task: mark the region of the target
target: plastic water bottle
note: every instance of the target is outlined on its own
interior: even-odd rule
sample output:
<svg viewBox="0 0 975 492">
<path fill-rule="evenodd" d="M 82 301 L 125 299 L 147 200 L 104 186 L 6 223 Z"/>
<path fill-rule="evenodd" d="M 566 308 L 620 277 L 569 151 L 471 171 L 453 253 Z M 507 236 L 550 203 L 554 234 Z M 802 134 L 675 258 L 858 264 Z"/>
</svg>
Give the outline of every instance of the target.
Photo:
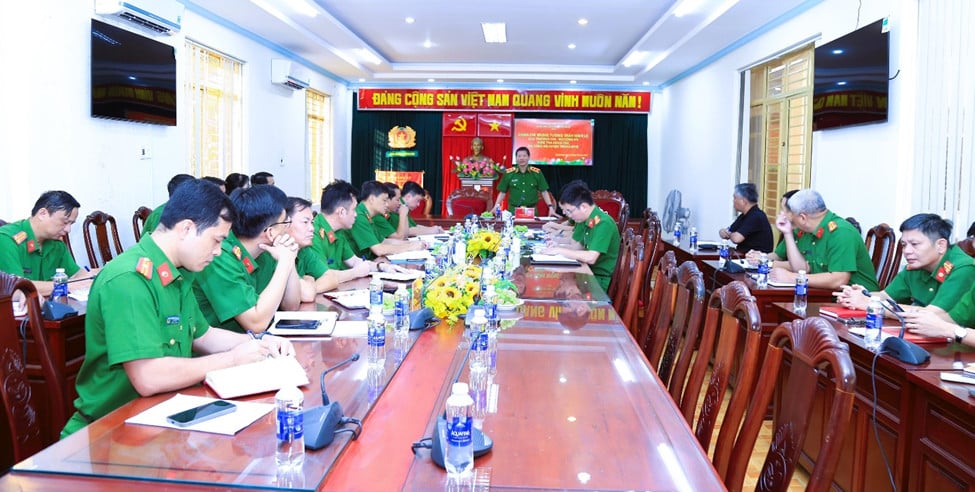
<svg viewBox="0 0 975 492">
<path fill-rule="evenodd" d="M 795 286 L 794 305 L 794 311 L 798 313 L 804 313 L 807 306 L 808 282 L 805 270 L 799 270 L 796 280 Z"/>
<path fill-rule="evenodd" d="M 494 285 L 489 285 L 482 302 L 487 323 L 485 333 L 481 335 L 485 343 L 485 363 L 490 374 L 496 374 L 497 344 L 497 334 L 499 327 L 499 320 L 497 306 L 497 296 Z"/>
<path fill-rule="evenodd" d="M 385 335 L 386 329 L 385 322 L 385 318 L 382 313 L 382 307 L 373 306 L 370 310 L 370 314 L 367 320 L 368 326 L 367 339 L 368 349 L 367 360 L 369 364 L 375 364 L 380 365 L 385 363 Z"/>
<path fill-rule="evenodd" d="M 411 300 L 411 296 L 405 285 L 401 284 L 395 292 L 394 296 L 395 302 L 394 307 L 395 333 L 409 332 L 409 315 Z"/>
<path fill-rule="evenodd" d="M 68 303 L 68 283 L 67 285 L 68 277 L 63 268 L 57 268 L 52 280 L 53 284 L 54 284 L 51 297 L 54 301 L 62 303 Z"/>
<path fill-rule="evenodd" d="M 466 476 L 472 472 L 473 468 L 473 423 L 472 414 L 473 400 L 469 393 L 468 384 L 461 382 L 453 384 L 451 396 L 446 401 L 446 431 L 444 451 L 444 461 L 448 476 L 454 478 Z"/>
<path fill-rule="evenodd" d="M 719 251 L 719 258 L 718 262 L 719 264 L 719 268 L 724 268 L 725 264 L 729 259 L 729 243 L 727 239 L 722 239 L 720 244 Z"/>
<path fill-rule="evenodd" d="M 370 305 L 370 309 L 378 306 L 382 311 L 383 305 L 383 283 L 378 274 L 373 274 L 372 278 L 369 284 Z"/>
<path fill-rule="evenodd" d="M 438 264 L 439 254 L 437 260 L 432 256 L 426 259 L 424 266 L 424 279 L 428 282 L 430 282 L 436 278 L 437 272 Z"/>
<path fill-rule="evenodd" d="M 756 281 L 759 289 L 764 289 L 768 287 L 769 267 L 769 261 L 767 253 L 762 253 L 760 256 L 757 272 L 757 277 Z"/>
<path fill-rule="evenodd" d="M 455 243 L 455 249 L 453 255 L 453 263 L 456 265 L 462 265 L 466 263 L 466 242 L 462 239 L 458 239 Z"/>
<path fill-rule="evenodd" d="M 696 227 L 691 227 L 689 235 L 689 248 L 691 252 L 696 252 L 698 247 L 698 233 Z"/>
<path fill-rule="evenodd" d="M 681 240 L 681 226 L 680 222 L 677 222 L 674 227 L 673 236 L 673 244 L 676 246 L 680 246 Z"/>
<path fill-rule="evenodd" d="M 482 304 L 488 287 L 493 285 L 495 278 L 494 272 L 490 262 L 486 261 L 482 262 L 482 266 L 480 282 L 480 289 L 479 298 Z"/>
<path fill-rule="evenodd" d="M 884 314 L 884 308 L 879 296 L 873 295 L 870 299 L 867 309 L 866 324 L 864 341 L 867 349 L 873 351 L 877 350 L 881 342 L 881 337 Z"/>
<path fill-rule="evenodd" d="M 276 444 L 275 461 L 278 469 L 287 469 L 300 468 L 303 463 L 305 451 L 303 435 L 303 394 L 296 386 L 285 386 L 278 391 L 275 396 L 276 416 Z"/>
<path fill-rule="evenodd" d="M 497 295 L 495 287 L 493 284 L 489 284 L 485 289 L 481 301 L 482 306 L 483 306 L 488 329 L 495 328 L 497 327 L 498 320 L 497 301 Z"/>
</svg>

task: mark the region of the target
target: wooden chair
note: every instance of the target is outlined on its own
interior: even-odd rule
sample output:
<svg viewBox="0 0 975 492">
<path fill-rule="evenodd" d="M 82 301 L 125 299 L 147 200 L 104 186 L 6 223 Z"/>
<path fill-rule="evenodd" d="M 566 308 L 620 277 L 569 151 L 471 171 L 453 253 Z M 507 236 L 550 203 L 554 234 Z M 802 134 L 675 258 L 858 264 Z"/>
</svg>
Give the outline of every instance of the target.
<svg viewBox="0 0 975 492">
<path fill-rule="evenodd" d="M 970 256 L 975 257 L 975 237 L 968 237 L 964 239 L 957 242 L 958 246 Z"/>
<path fill-rule="evenodd" d="M 41 310 L 36 289 L 30 281 L 19 277 L 0 272 L 0 370 L 0 390 L 12 443 L 13 455 L 16 462 L 24 460 L 58 439 L 60 429 L 45 429 L 52 424 L 63 426 L 67 419 L 65 397 L 60 389 L 64 387 L 63 377 L 53 362 L 44 332 Z M 51 418 L 47 423 L 41 420 L 37 398 L 33 396 L 26 372 L 26 363 L 22 357 L 22 345 L 18 335 L 21 322 L 13 318 L 12 296 L 15 291 L 20 291 L 25 295 L 28 313 L 25 320 L 41 363 L 41 368 L 48 391 L 48 401 Z"/>
<path fill-rule="evenodd" d="M 672 289 L 668 289 L 670 300 L 664 299 L 664 308 L 672 300 L 673 310 L 661 309 L 655 329 L 655 338 L 648 358 L 657 370 L 657 375 L 670 391 L 676 402 L 679 400 L 693 356 L 703 319 L 705 290 L 702 275 L 694 261 L 686 261 L 673 271 L 669 280 Z"/>
<path fill-rule="evenodd" d="M 737 366 L 735 388 L 725 412 L 725 420 L 729 422 L 740 422 L 750 398 L 757 373 L 761 344 L 761 321 L 757 303 L 745 284 L 740 281 L 734 281 L 713 292 L 708 302 L 698 352 L 681 396 L 677 401 L 686 420 L 693 430 L 703 449 L 708 450 L 725 396 L 731 382 L 733 368 Z M 715 450 L 724 453 L 712 461 L 726 463 L 729 458 L 726 454 L 732 449 L 726 444 L 733 441 L 739 429 L 732 425 L 721 425 Z M 711 371 L 703 397 L 700 392 L 709 366 Z M 695 411 L 699 413 L 695 423 Z"/>
<path fill-rule="evenodd" d="M 621 317 L 621 321 L 634 335 L 636 332 L 638 315 L 636 314 L 638 309 L 641 286 L 639 281 L 634 281 L 644 277 L 649 264 L 649 257 L 645 251 L 645 245 L 641 238 L 635 235 L 632 230 L 627 230 L 627 235 L 630 243 L 626 260 L 621 268 L 626 273 L 616 291 L 617 295 L 614 301 L 614 306 Z"/>
<path fill-rule="evenodd" d="M 116 222 L 113 216 L 100 211 L 95 211 L 88 215 L 83 224 L 84 240 L 90 265 L 94 268 L 100 267 L 122 252 L 122 247 L 119 239 Z M 94 229 L 96 245 L 92 240 L 92 227 Z M 109 243 L 109 232 L 111 236 L 111 243 Z M 114 252 L 111 250 L 114 245 Z"/>
<path fill-rule="evenodd" d="M 666 304 L 671 298 L 669 291 L 673 289 L 669 282 L 672 272 L 677 266 L 674 251 L 666 251 L 658 263 L 654 280 L 655 286 L 651 291 L 648 301 L 645 305 L 645 316 L 639 325 L 640 329 L 636 341 L 649 359 L 649 355 L 657 334 L 656 324 L 662 310 L 672 310 L 672 304 Z M 651 361 L 652 365 L 656 368 L 656 364 Z"/>
<path fill-rule="evenodd" d="M 867 231 L 865 242 L 866 247 L 871 256 L 871 260 L 875 268 L 877 280 L 882 289 L 896 273 L 896 266 L 893 262 L 897 247 L 897 241 L 895 232 L 890 226 L 885 223 L 881 223 Z"/>
<path fill-rule="evenodd" d="M 70 254 L 72 258 L 72 259 L 76 261 L 76 258 L 71 244 L 69 234 L 68 236 L 67 234 L 62 236 L 58 239 L 65 243 Z"/>
<path fill-rule="evenodd" d="M 132 224 L 134 236 L 137 243 L 141 240 L 142 232 L 145 222 L 152 211 L 149 207 L 141 206 L 133 213 Z"/>
<path fill-rule="evenodd" d="M 449 217 L 454 218 L 462 218 L 470 214 L 478 215 L 490 209 L 491 205 L 491 194 L 489 190 L 483 187 L 480 191 L 469 188 L 459 188 L 450 193 L 446 201 L 446 209 Z"/>
<path fill-rule="evenodd" d="M 621 237 L 619 253 L 611 277 L 607 293 L 618 313 L 622 313 L 621 304 L 623 295 L 621 292 L 627 289 L 620 289 L 626 282 L 629 276 L 625 266 L 629 259 L 630 251 L 636 240 L 636 235 L 631 231 L 627 231 Z"/>
<path fill-rule="evenodd" d="M 592 191 L 592 195 L 594 203 L 610 215 L 617 223 L 621 235 L 625 229 L 629 214 L 629 206 L 622 194 L 617 191 L 601 190 Z"/>
<path fill-rule="evenodd" d="M 757 491 L 784 491 L 788 487 L 806 439 L 811 414 L 816 406 L 816 393 L 823 375 L 832 393 L 825 400 L 831 406 L 823 421 L 817 424 L 816 436 L 822 436 L 820 448 L 806 490 L 815 491 L 829 491 L 838 464 L 844 438 L 851 419 L 856 380 L 847 345 L 839 340 L 831 324 L 821 318 L 811 318 L 780 324 L 772 333 L 764 362 L 738 436 L 727 454 L 730 458 L 726 468 L 723 463 L 714 463 L 718 471 L 725 469 L 725 484 L 730 492 L 740 491 L 752 451 L 776 387 L 781 390 L 772 440 L 756 486 Z M 788 367 L 782 364 L 785 346 L 792 352 Z M 739 427 L 737 422 L 726 421 L 721 426 Z"/>
<path fill-rule="evenodd" d="M 417 207 L 409 211 L 409 215 L 415 219 L 419 219 L 430 218 L 433 205 L 433 201 L 428 191 L 424 190 L 424 196 Z"/>
<path fill-rule="evenodd" d="M 854 228 L 858 231 L 858 233 L 862 234 L 862 229 L 861 225 L 858 220 L 853 217 L 847 217 L 845 220 L 855 227 Z"/>
</svg>

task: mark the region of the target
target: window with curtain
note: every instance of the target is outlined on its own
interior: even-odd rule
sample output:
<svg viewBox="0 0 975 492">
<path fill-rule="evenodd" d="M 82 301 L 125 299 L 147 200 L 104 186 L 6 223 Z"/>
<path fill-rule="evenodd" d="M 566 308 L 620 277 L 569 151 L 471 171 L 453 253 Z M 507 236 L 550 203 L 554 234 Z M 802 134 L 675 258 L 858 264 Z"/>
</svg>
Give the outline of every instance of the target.
<svg viewBox="0 0 975 492">
<path fill-rule="evenodd" d="M 760 206 L 772 221 L 779 211 L 781 195 L 791 189 L 808 188 L 810 182 L 812 90 L 813 86 L 813 61 L 814 47 L 809 45 L 750 69 L 749 140 L 748 177 L 759 189 Z"/>
<path fill-rule="evenodd" d="M 187 131 L 189 172 L 197 177 L 214 176 L 222 178 L 232 172 L 244 172 L 243 130 L 242 77 L 243 62 L 188 40 L 185 45 L 188 54 L 185 91 L 191 116 Z"/>
<path fill-rule="evenodd" d="M 309 165 L 310 176 L 309 180 L 310 188 L 308 196 L 316 203 L 320 200 L 321 190 L 326 185 L 333 180 L 332 155 L 332 121 L 330 96 L 307 88 L 306 95 L 307 161 Z"/>
</svg>

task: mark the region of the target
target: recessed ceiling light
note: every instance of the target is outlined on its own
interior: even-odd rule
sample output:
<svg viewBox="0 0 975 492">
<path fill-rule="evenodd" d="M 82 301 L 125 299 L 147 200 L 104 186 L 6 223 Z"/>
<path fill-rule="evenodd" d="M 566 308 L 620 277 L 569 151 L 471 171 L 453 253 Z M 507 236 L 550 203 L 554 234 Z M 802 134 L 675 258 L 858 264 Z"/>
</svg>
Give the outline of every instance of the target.
<svg viewBox="0 0 975 492">
<path fill-rule="evenodd" d="M 847 82 L 845 81 L 841 81 L 837 82 L 838 87 L 839 86 L 843 86 L 847 85 Z"/>
<path fill-rule="evenodd" d="M 581 18 L 577 21 L 580 26 L 584 26 L 588 24 L 589 23 L 588 19 L 584 18 Z"/>
<path fill-rule="evenodd" d="M 433 78 L 428 78 L 427 81 L 430 82 L 435 82 L 435 79 Z"/>
<path fill-rule="evenodd" d="M 423 43 L 423 47 L 426 48 L 430 48 L 434 45 L 433 44 L 430 40 L 427 40 Z"/>
<path fill-rule="evenodd" d="M 365 79 L 363 78 L 359 78 L 358 81 L 361 82 L 365 82 Z"/>
<path fill-rule="evenodd" d="M 405 21 L 407 24 L 411 24 L 415 23 L 415 18 L 411 17 L 407 17 L 406 16 Z"/>
<path fill-rule="evenodd" d="M 499 83 L 503 83 L 504 81 L 504 79 L 497 79 L 498 84 Z"/>
<path fill-rule="evenodd" d="M 568 46 L 569 49 L 571 50 L 576 48 L 576 44 L 574 43 L 570 43 Z"/>
<path fill-rule="evenodd" d="M 575 80 L 570 80 L 570 84 L 575 84 L 578 82 Z"/>
<path fill-rule="evenodd" d="M 481 25 L 485 42 L 490 43 L 507 43 L 506 32 L 506 23 L 496 23 L 482 22 Z"/>
<path fill-rule="evenodd" d="M 642 84 L 642 85 L 647 86 L 649 85 L 649 82 L 648 81 L 644 81 Z"/>
<path fill-rule="evenodd" d="M 832 49 L 832 54 L 836 55 L 843 54 L 845 50 L 841 49 L 834 49 L 833 51 Z"/>
</svg>

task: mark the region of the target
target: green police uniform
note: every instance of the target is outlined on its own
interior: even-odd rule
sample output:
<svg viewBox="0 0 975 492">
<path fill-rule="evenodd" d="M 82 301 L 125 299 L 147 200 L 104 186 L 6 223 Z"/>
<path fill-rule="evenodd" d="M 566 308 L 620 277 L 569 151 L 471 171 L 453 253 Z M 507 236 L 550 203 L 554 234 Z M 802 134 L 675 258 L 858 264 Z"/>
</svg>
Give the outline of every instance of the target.
<svg viewBox="0 0 975 492">
<path fill-rule="evenodd" d="M 168 357 L 192 357 L 192 345 L 195 339 L 205 335 L 209 325 L 200 310 L 192 290 L 192 284 L 183 277 L 184 270 L 175 267 L 149 235 L 108 263 L 100 272 L 91 289 L 85 320 L 85 358 L 77 378 L 78 397 L 74 403 L 77 411 L 68 422 L 60 436 L 65 437 L 139 396 L 125 372 L 123 364 L 132 360 Z"/>
<path fill-rule="evenodd" d="M 261 293 L 271 280 L 277 263 L 269 253 L 262 254 L 253 259 L 231 230 L 221 246 L 221 254 L 199 274 L 195 276 L 194 291 L 201 311 L 211 325 L 242 333 L 246 331 L 234 317 L 255 306 Z"/>
<path fill-rule="evenodd" d="M 342 270 L 348 269 L 346 262 L 355 256 L 351 243 L 345 231 L 334 231 L 331 226 L 325 218 L 323 214 L 318 214 L 314 220 L 313 224 L 315 232 L 313 238 L 312 247 L 323 260 L 329 269 Z"/>
<path fill-rule="evenodd" d="M 947 311 L 954 307 L 975 282 L 975 261 L 956 244 L 948 249 L 934 272 L 923 270 L 902 270 L 885 289 L 885 293 L 900 303 L 909 303 L 919 306 L 931 305 Z"/>
<path fill-rule="evenodd" d="M 353 226 L 348 233 L 352 241 L 352 246 L 356 253 L 368 259 L 373 259 L 377 256 L 371 251 L 370 247 L 384 241 L 380 230 L 376 225 L 375 217 L 370 217 L 364 203 L 360 202 L 356 208 L 357 215 Z"/>
<path fill-rule="evenodd" d="M 389 212 L 387 220 L 390 225 L 394 228 L 398 228 L 399 222 L 399 213 L 395 211 Z M 414 227 L 418 225 L 413 218 L 413 217 L 407 214 L 408 227 Z M 400 202 L 401 204 L 405 204 L 401 197 Z"/>
<path fill-rule="evenodd" d="M 806 233 L 800 230 L 794 230 L 797 248 L 806 260 L 810 269 L 809 274 L 832 272 L 851 272 L 850 284 L 859 284 L 871 291 L 878 291 L 879 287 L 876 281 L 875 269 L 859 232 L 848 222 L 831 211 L 827 211 L 815 233 Z M 775 254 L 782 259 L 787 259 L 786 244 L 783 240 L 775 249 Z"/>
<path fill-rule="evenodd" d="M 381 215 L 377 215 L 372 217 L 374 228 L 378 236 L 381 240 L 386 238 L 395 233 L 398 222 L 395 226 L 390 220 L 389 217 Z"/>
<path fill-rule="evenodd" d="M 74 260 L 64 242 L 59 240 L 47 240 L 42 243 L 37 241 L 28 218 L 0 227 L 0 271 L 19 276 L 36 281 L 50 281 L 57 268 L 64 268 L 66 274 L 70 277 L 79 271 L 80 267 Z"/>
<path fill-rule="evenodd" d="M 954 322 L 963 327 L 975 328 L 975 286 L 971 286 L 973 287 L 963 294 L 957 304 L 952 307 L 948 312 L 949 315 Z"/>
<path fill-rule="evenodd" d="M 309 246 L 299 250 L 296 260 L 296 271 L 299 277 L 310 276 L 315 279 L 319 278 L 329 269 L 324 260 L 314 247 Z"/>
<path fill-rule="evenodd" d="M 507 170 L 503 175 L 497 186 L 498 191 L 508 193 L 508 208 L 513 214 L 516 207 L 535 207 L 539 200 L 539 193 L 549 189 L 546 179 L 538 167 L 528 166 L 523 174 L 516 165 Z"/>
<path fill-rule="evenodd" d="M 615 222 L 607 213 L 595 205 L 586 221 L 574 225 L 572 239 L 581 244 L 587 250 L 600 252 L 597 261 L 589 267 L 602 289 L 606 292 L 619 254 L 620 244 L 620 235 Z"/>
<path fill-rule="evenodd" d="M 160 223 L 161 215 L 165 206 L 169 202 L 167 201 L 154 209 L 150 213 L 145 220 L 142 235 L 147 235 L 152 233 L 158 225 Z"/>
</svg>

